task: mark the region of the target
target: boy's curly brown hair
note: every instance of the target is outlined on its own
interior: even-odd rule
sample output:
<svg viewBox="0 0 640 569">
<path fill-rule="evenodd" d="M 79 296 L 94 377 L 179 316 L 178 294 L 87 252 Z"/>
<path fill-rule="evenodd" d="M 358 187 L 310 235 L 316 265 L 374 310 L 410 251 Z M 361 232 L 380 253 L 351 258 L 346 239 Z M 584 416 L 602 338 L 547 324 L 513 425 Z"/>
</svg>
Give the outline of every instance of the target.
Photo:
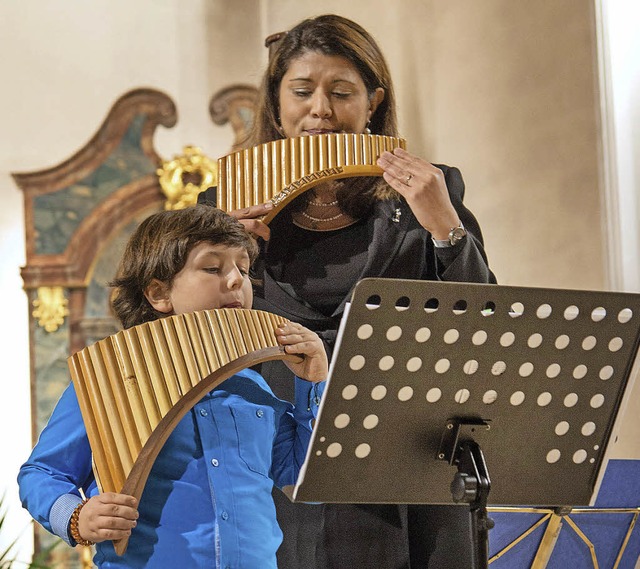
<svg viewBox="0 0 640 569">
<path fill-rule="evenodd" d="M 245 248 L 252 264 L 258 255 L 258 246 L 239 221 L 220 210 L 208 205 L 195 205 L 184 209 L 163 211 L 151 215 L 140 224 L 131 236 L 123 254 L 116 277 L 109 285 L 113 290 L 111 298 L 111 308 L 125 329 L 164 316 L 153 309 L 143 293 L 155 278 L 170 285 L 177 274 L 182 270 L 193 247 L 202 242 Z"/>
</svg>

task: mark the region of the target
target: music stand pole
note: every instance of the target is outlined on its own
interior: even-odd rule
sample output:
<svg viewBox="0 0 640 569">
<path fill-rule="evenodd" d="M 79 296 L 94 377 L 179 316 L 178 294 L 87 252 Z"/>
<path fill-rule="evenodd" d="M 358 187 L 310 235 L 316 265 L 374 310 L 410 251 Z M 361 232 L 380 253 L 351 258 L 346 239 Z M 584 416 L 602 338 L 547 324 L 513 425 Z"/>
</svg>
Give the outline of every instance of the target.
<svg viewBox="0 0 640 569">
<path fill-rule="evenodd" d="M 494 527 L 494 522 L 487 514 L 487 505 L 491 482 L 485 459 L 479 444 L 471 437 L 465 434 L 468 430 L 473 431 L 479 428 L 488 430 L 490 426 L 486 421 L 462 421 L 454 420 L 447 424 L 438 456 L 439 460 L 446 460 L 452 465 L 457 467 L 457 471 L 451 483 L 451 494 L 454 502 L 459 503 L 464 502 L 469 504 L 471 520 L 471 556 L 473 569 L 488 569 L 489 545 L 489 530 Z"/>
</svg>

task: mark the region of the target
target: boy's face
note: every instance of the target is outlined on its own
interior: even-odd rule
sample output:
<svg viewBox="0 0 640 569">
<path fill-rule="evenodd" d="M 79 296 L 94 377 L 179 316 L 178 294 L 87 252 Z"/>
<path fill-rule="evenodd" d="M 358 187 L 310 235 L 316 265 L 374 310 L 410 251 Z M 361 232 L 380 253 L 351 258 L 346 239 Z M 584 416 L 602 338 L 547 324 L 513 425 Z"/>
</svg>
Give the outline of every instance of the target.
<svg viewBox="0 0 640 569">
<path fill-rule="evenodd" d="M 176 275 L 170 288 L 156 281 L 144 292 L 147 298 L 157 311 L 169 314 L 179 314 L 196 311 L 220 308 L 252 308 L 253 292 L 249 276 L 250 260 L 246 250 L 240 247 L 231 247 L 226 245 L 203 242 L 193 247 L 182 270 Z"/>
</svg>

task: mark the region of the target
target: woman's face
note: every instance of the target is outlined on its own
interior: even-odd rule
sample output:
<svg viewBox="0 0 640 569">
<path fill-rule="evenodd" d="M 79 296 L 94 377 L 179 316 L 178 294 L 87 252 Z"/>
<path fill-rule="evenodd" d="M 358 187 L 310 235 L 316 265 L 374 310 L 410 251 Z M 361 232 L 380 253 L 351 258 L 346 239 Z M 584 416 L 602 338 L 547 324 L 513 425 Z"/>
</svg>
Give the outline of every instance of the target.
<svg viewBox="0 0 640 569">
<path fill-rule="evenodd" d="M 370 100 L 360 73 L 350 61 L 340 56 L 330 56 L 315 52 L 307 52 L 292 61 L 280 84 L 279 95 L 280 118 L 282 128 L 286 137 L 291 137 L 331 133 L 362 133 L 375 110 L 384 97 L 384 90 L 378 87 Z"/>
</svg>

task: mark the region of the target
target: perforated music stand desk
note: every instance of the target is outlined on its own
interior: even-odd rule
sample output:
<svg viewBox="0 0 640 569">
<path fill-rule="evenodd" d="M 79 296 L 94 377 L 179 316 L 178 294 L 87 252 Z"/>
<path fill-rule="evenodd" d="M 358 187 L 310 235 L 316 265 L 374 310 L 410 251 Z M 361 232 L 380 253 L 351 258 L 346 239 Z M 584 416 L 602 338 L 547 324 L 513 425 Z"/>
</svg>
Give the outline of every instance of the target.
<svg viewBox="0 0 640 569">
<path fill-rule="evenodd" d="M 616 293 L 390 279 L 365 279 L 356 286 L 350 306 L 340 328 L 326 388 L 306 460 L 294 491 L 295 502 L 453 504 L 451 485 L 456 469 L 450 447 L 471 438 L 481 447 L 491 478 L 489 502 L 496 505 L 591 505 L 595 497 L 631 381 L 638 372 L 636 358 L 640 336 L 640 294 Z"/>
</svg>

